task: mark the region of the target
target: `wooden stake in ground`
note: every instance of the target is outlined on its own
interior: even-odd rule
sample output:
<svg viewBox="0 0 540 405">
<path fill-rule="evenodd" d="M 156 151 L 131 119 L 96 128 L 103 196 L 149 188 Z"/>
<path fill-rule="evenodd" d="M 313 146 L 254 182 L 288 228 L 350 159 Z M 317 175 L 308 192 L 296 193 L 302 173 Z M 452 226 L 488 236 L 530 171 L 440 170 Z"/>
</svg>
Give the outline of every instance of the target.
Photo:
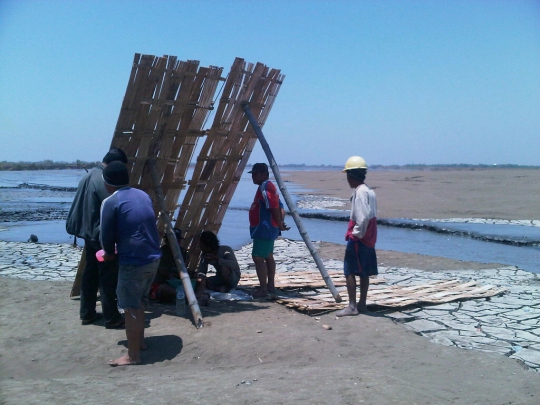
<svg viewBox="0 0 540 405">
<path fill-rule="evenodd" d="M 155 192 L 156 198 L 160 208 L 161 213 L 161 217 L 165 223 L 166 233 L 169 244 L 171 246 L 175 261 L 186 295 L 193 318 L 194 323 L 197 328 L 204 326 L 202 315 L 185 265 L 176 237 L 173 230 L 173 226 L 167 213 L 164 199 L 157 172 L 155 159 L 147 159 L 147 166 L 150 172 Z"/>
<path fill-rule="evenodd" d="M 333 283 L 325 268 L 323 263 L 319 256 L 317 251 L 305 229 L 298 214 L 296 206 L 292 200 L 285 186 L 280 174 L 279 169 L 274 159 L 273 155 L 267 142 L 257 121 L 249 108 L 249 104 L 247 101 L 243 103 L 243 107 L 245 114 L 253 128 L 267 157 L 277 183 L 289 209 L 289 211 L 294 220 L 299 232 L 307 246 L 326 284 L 333 296 L 336 302 L 341 302 L 342 298 Z"/>
<path fill-rule="evenodd" d="M 77 271 L 70 295 L 71 298 L 75 298 L 80 297 L 80 292 L 82 281 L 82 277 L 86 263 L 86 251 L 84 246 L 83 248 L 81 258 L 78 265 Z"/>
</svg>

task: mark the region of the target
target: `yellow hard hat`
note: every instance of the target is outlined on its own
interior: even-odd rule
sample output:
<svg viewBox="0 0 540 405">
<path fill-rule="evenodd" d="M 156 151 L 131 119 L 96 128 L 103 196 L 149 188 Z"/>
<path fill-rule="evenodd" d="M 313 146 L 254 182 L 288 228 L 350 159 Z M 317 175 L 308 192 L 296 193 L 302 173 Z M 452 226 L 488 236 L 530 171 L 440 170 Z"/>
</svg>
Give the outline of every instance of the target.
<svg viewBox="0 0 540 405">
<path fill-rule="evenodd" d="M 367 169 L 368 167 L 366 162 L 362 157 L 356 156 L 351 156 L 346 162 L 343 171 L 344 172 L 348 170 L 355 169 Z"/>
</svg>

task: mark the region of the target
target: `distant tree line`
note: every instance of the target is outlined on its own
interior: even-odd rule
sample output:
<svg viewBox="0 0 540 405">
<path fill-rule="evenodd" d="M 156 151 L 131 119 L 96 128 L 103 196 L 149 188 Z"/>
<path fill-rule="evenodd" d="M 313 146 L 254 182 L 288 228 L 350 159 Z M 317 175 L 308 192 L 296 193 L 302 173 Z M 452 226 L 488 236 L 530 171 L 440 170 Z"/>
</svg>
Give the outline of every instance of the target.
<svg viewBox="0 0 540 405">
<path fill-rule="evenodd" d="M 43 160 L 45 161 L 33 162 L 14 162 L 0 161 L 0 171 L 12 171 L 35 170 L 49 170 L 72 169 L 81 169 L 86 168 L 88 169 L 93 167 L 100 162 L 86 162 L 79 160 L 70 163 L 68 162 L 57 162 L 50 160 Z"/>
<path fill-rule="evenodd" d="M 454 170 L 509 169 L 539 169 L 540 166 L 509 164 L 498 164 L 494 165 L 480 164 L 475 165 L 471 164 L 438 164 L 434 165 L 418 164 L 394 165 L 379 165 L 373 164 L 368 167 L 372 170 L 401 170 L 416 171 L 429 170 L 433 171 L 442 170 Z M 14 162 L 0 161 L 0 171 L 42 170 L 79 169 L 89 169 L 100 163 L 98 162 L 88 162 L 77 160 L 74 162 L 57 162 L 50 160 L 46 160 L 38 162 Z M 336 165 L 307 165 L 302 163 L 300 164 L 290 164 L 280 165 L 280 167 L 287 168 L 287 167 L 294 168 L 342 168 L 342 166 Z"/>
<path fill-rule="evenodd" d="M 498 169 L 539 169 L 540 166 L 509 164 L 494 164 L 490 165 L 486 164 L 436 164 L 432 165 L 422 164 L 407 164 L 405 165 L 370 165 L 370 169 L 393 170 L 421 171 L 424 170 L 436 171 L 453 170 L 469 170 Z"/>
<path fill-rule="evenodd" d="M 419 164 L 393 165 L 385 165 L 369 164 L 369 170 L 395 170 L 418 171 L 428 170 L 432 171 L 443 170 L 472 170 L 479 169 L 477 170 L 488 169 L 540 169 L 540 166 L 509 164 L 496 164 L 492 165 L 484 164 L 433 164 L 435 165 Z M 280 167 L 287 168 L 315 168 L 338 169 L 342 169 L 343 165 L 307 165 L 303 163 L 299 164 L 290 164 L 280 165 Z"/>
</svg>

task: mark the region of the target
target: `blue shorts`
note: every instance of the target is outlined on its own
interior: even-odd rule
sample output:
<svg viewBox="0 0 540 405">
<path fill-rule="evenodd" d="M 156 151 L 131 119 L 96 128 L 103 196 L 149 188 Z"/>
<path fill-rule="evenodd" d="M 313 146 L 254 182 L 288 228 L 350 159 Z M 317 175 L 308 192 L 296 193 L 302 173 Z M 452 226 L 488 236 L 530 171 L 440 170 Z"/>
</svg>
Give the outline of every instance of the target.
<svg viewBox="0 0 540 405">
<path fill-rule="evenodd" d="M 344 272 L 345 276 L 354 275 L 361 277 L 367 277 L 378 274 L 376 253 L 374 248 L 370 248 L 359 241 L 350 240 L 347 242 L 344 261 Z"/>
<path fill-rule="evenodd" d="M 257 257 L 267 258 L 271 254 L 273 253 L 274 245 L 275 240 L 265 239 L 253 239 L 252 256 Z"/>
<path fill-rule="evenodd" d="M 141 308 L 142 304 L 146 304 L 149 292 L 159 264 L 160 258 L 148 264 L 141 266 L 119 266 L 119 272 L 117 288 L 118 307 L 122 309 L 137 309 Z"/>
</svg>

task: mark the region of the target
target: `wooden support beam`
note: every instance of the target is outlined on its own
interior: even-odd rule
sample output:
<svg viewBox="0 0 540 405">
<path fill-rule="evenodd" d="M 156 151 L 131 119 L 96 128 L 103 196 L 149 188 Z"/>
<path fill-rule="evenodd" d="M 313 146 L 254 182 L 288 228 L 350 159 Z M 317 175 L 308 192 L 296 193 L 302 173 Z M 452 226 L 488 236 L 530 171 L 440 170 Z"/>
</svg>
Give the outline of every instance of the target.
<svg viewBox="0 0 540 405">
<path fill-rule="evenodd" d="M 158 203 L 159 203 L 161 211 L 161 219 L 165 222 L 165 226 L 167 238 L 172 249 L 175 261 L 188 301 L 194 323 L 197 328 L 200 328 L 204 326 L 202 315 L 193 289 L 189 275 L 186 268 L 176 236 L 173 230 L 173 226 L 166 210 L 163 193 L 159 181 L 159 177 L 157 172 L 155 159 L 147 159 L 147 167 L 150 172 Z"/>
</svg>

